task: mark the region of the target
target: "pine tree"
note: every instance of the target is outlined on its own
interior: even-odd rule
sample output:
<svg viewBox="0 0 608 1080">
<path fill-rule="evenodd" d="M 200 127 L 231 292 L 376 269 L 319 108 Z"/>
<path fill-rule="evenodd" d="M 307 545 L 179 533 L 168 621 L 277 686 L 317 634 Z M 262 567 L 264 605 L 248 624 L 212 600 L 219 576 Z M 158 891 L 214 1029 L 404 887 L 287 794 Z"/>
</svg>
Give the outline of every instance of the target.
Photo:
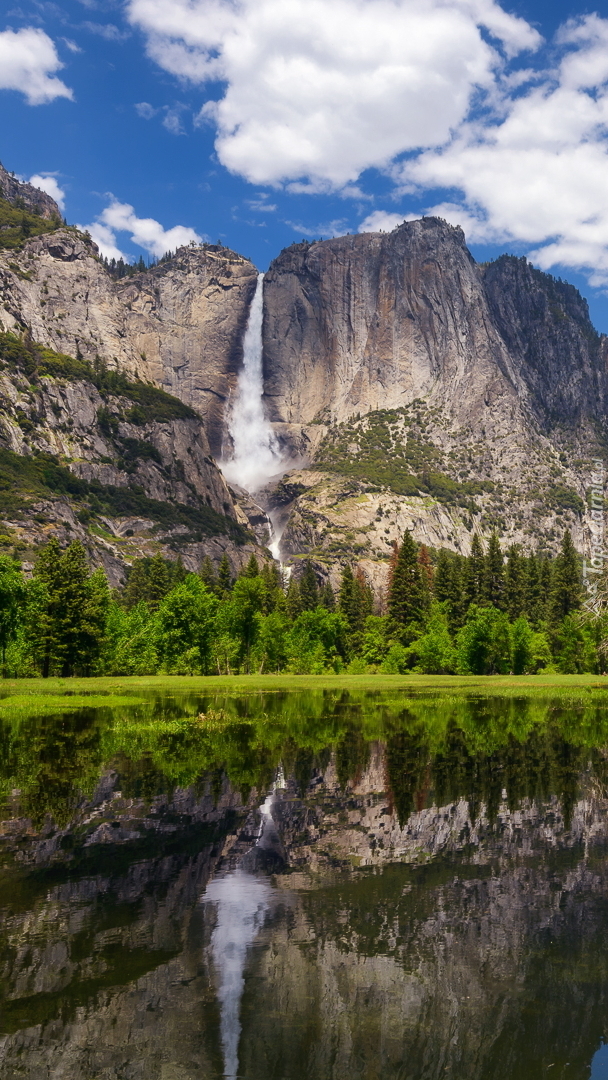
<svg viewBox="0 0 608 1080">
<path fill-rule="evenodd" d="M 526 606 L 526 566 L 517 545 L 513 544 L 508 550 L 505 578 L 505 600 L 506 610 L 511 621 L 514 621 L 524 614 Z"/>
<path fill-rule="evenodd" d="M 419 563 L 423 588 L 423 606 L 424 610 L 429 610 L 434 593 L 434 569 L 427 546 L 423 544 L 419 548 L 418 561 Z"/>
<path fill-rule="evenodd" d="M 311 563 L 307 560 L 304 565 L 304 570 L 299 582 L 299 586 L 302 610 L 314 610 L 318 605 L 319 601 L 318 588 L 315 574 Z"/>
<path fill-rule="evenodd" d="M 220 562 L 218 570 L 218 595 L 224 596 L 232 591 L 233 582 L 231 566 L 226 553 L 224 553 Z"/>
<path fill-rule="evenodd" d="M 288 616 L 291 620 L 295 620 L 302 611 L 299 585 L 296 579 L 291 576 L 289 583 L 286 596 L 286 608 Z"/>
<path fill-rule="evenodd" d="M 159 552 L 149 561 L 148 570 L 147 592 L 146 601 L 151 611 L 157 610 L 160 603 L 171 589 L 171 576 L 167 562 Z"/>
<path fill-rule="evenodd" d="M 531 554 L 526 561 L 525 590 L 525 598 L 524 613 L 532 625 L 536 627 L 546 619 L 548 590 L 546 579 L 543 583 L 542 563 L 537 555 Z M 550 563 L 545 559 L 547 570 L 550 576 Z M 550 581 L 548 584 L 550 589 Z"/>
<path fill-rule="evenodd" d="M 5 662 L 6 647 L 16 635 L 19 621 L 26 600 L 26 588 L 19 564 L 6 555 L 1 555 L 0 560 L 0 649 L 3 677 L 6 677 Z"/>
<path fill-rule="evenodd" d="M 326 581 L 320 592 L 320 605 L 329 611 L 334 611 L 336 607 L 336 598 L 332 587 L 329 581 Z"/>
<path fill-rule="evenodd" d="M 216 593 L 218 588 L 218 581 L 214 566 L 209 556 L 206 555 L 201 564 L 199 571 L 199 576 L 203 582 L 212 593 Z"/>
<path fill-rule="evenodd" d="M 452 632 L 463 625 L 465 614 L 465 601 L 463 589 L 462 572 L 463 559 L 458 555 L 453 554 L 442 549 L 439 553 L 434 580 L 434 589 L 436 601 L 448 603 L 448 623 Z"/>
<path fill-rule="evenodd" d="M 259 565 L 255 556 L 256 555 L 252 553 L 244 569 L 241 570 L 239 577 L 243 577 L 254 578 L 259 576 L 260 572 Z"/>
<path fill-rule="evenodd" d="M 99 651 L 105 630 L 109 600 L 107 581 L 102 571 L 90 574 L 84 548 L 78 541 L 74 542 L 63 552 L 54 538 L 40 553 L 34 569 L 34 577 L 39 588 L 36 594 L 36 602 L 30 614 L 29 636 L 41 661 L 42 677 L 48 677 L 52 669 L 59 670 L 63 676 L 70 676 L 76 666 L 85 673 Z"/>
<path fill-rule="evenodd" d="M 554 562 L 552 586 L 550 600 L 550 611 L 553 618 L 557 623 L 580 607 L 582 595 L 581 576 L 578 557 L 572 542 L 570 531 L 566 530 L 562 542 L 561 550 Z"/>
<path fill-rule="evenodd" d="M 420 565 L 418 561 L 418 550 L 409 530 L 406 530 L 398 554 L 391 580 L 388 601 L 388 615 L 394 627 L 402 629 L 410 623 L 420 619 L 424 609 L 424 590 Z"/>
<path fill-rule="evenodd" d="M 482 543 L 476 532 L 472 538 L 470 554 L 466 563 L 464 590 L 467 608 L 472 605 L 482 605 L 487 601 L 486 590 L 486 563 Z"/>
<path fill-rule="evenodd" d="M 494 531 L 490 537 L 486 559 L 486 578 L 485 589 L 486 599 L 488 603 L 500 610 L 505 610 L 505 584 L 504 559 L 497 535 Z"/>
</svg>

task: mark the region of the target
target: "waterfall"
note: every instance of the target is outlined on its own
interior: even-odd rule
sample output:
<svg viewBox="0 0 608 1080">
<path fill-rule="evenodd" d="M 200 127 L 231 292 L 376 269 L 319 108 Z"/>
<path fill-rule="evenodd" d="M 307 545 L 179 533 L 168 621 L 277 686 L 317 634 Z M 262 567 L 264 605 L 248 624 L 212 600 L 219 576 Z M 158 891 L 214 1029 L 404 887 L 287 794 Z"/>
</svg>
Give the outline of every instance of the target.
<svg viewBox="0 0 608 1080">
<path fill-rule="evenodd" d="M 226 479 L 252 493 L 258 490 L 271 477 L 281 471 L 282 466 L 281 455 L 277 439 L 264 413 L 263 398 L 262 333 L 263 311 L 263 274 L 259 274 L 243 341 L 243 367 L 239 376 L 236 397 L 227 419 L 228 429 L 232 439 L 233 451 L 231 459 L 220 464 Z"/>
</svg>

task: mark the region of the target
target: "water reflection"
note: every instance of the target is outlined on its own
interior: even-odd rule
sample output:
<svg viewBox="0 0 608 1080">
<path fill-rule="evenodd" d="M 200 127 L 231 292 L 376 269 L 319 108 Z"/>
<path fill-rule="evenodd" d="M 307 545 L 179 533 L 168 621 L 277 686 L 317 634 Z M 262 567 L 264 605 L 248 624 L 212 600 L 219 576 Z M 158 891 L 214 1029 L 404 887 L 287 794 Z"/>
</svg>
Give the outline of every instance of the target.
<svg viewBox="0 0 608 1080">
<path fill-rule="evenodd" d="M 216 924 L 211 937 L 210 950 L 217 975 L 221 1041 L 224 1058 L 224 1077 L 228 1080 L 238 1077 L 238 1047 L 241 1030 L 240 1009 L 244 986 L 244 973 L 248 950 L 258 934 L 270 905 L 272 890 L 267 882 L 241 870 L 237 870 L 211 882 L 206 889 L 204 900 L 215 905 L 216 913 Z"/>
<path fill-rule="evenodd" d="M 608 724 L 602 698 L 585 702 L 407 698 L 339 693 L 250 695 L 246 699 L 160 698 L 119 713 L 90 710 L 64 717 L 26 718 L 0 727 L 0 769 L 4 806 L 0 821 L 0 1075 L 3 1080 L 92 1080 L 317 1080 L 463 1080 L 603 1080 L 608 1032 Z M 197 715 L 212 708 L 229 720 L 201 726 Z"/>
</svg>

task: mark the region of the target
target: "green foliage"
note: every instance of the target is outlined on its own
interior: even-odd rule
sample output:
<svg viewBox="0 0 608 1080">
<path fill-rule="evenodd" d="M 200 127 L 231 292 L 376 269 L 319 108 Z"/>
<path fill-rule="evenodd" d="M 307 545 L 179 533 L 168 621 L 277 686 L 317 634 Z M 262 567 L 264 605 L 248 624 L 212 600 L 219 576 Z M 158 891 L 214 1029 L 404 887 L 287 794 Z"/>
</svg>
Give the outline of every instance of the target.
<svg viewBox="0 0 608 1080">
<path fill-rule="evenodd" d="M 185 419 L 200 419 L 193 409 L 156 386 L 146 383 L 129 379 L 123 372 L 109 369 L 99 358 L 93 364 L 79 356 L 75 358 L 40 346 L 26 336 L 21 338 L 12 333 L 0 333 L 0 362 L 14 372 L 21 371 L 33 382 L 43 375 L 67 381 L 85 380 L 93 384 L 104 399 L 122 398 L 131 403 L 125 414 L 127 419 L 136 425 Z M 108 434 L 110 412 L 105 412 L 100 418 Z"/>
<path fill-rule="evenodd" d="M 608 620 L 582 615 L 574 608 L 545 622 L 538 616 L 538 596 L 552 581 L 553 596 L 571 601 L 578 586 L 576 553 L 567 534 L 552 575 L 545 560 L 523 557 L 512 547 L 500 589 L 503 556 L 496 540 L 485 556 L 477 540 L 468 559 L 449 553 L 438 553 L 436 574 L 425 550 L 420 551 L 408 532 L 392 558 L 387 615 L 372 615 L 372 594 L 361 571 L 343 567 L 337 612 L 320 596 L 312 607 L 312 580 L 308 584 L 308 606 L 303 608 L 301 588 L 293 578 L 286 592 L 278 567 L 250 557 L 234 584 L 225 555 L 217 571 L 208 557 L 197 574 L 188 573 L 180 560 L 166 560 L 159 554 L 134 561 L 121 595 L 110 601 L 108 585 L 101 571 L 90 574 L 83 546 L 74 543 L 62 551 L 55 540 L 40 552 L 32 580 L 25 582 L 18 564 L 0 556 L 0 647 L 6 652 L 5 667 L 13 676 L 101 673 L 120 675 L 272 673 L 321 674 L 332 672 L 400 674 L 411 671 L 428 675 L 529 673 L 557 671 L 572 675 L 607 670 L 606 644 Z M 502 599 L 505 611 L 486 602 L 466 606 L 462 582 L 475 580 Z"/>
<path fill-rule="evenodd" d="M 151 499 L 138 486 L 120 487 L 103 485 L 97 481 L 89 481 L 79 478 L 49 454 L 40 453 L 24 456 L 0 447 L 0 512 L 7 516 L 20 517 L 35 498 L 68 495 L 81 502 L 87 501 L 89 510 L 94 513 L 103 513 L 111 517 L 139 517 L 150 518 L 162 528 L 169 530 L 179 525 L 186 526 L 194 537 L 200 539 L 204 536 L 229 535 L 237 543 L 242 544 L 249 538 L 246 530 L 236 522 L 221 515 L 204 503 L 195 507 L 172 503 L 166 503 Z"/>
<path fill-rule="evenodd" d="M 385 488 L 405 496 L 427 494 L 446 504 L 458 505 L 475 511 L 474 495 L 495 490 L 490 481 L 456 481 L 441 470 L 441 452 L 424 436 L 423 423 L 409 419 L 407 409 L 393 410 L 381 410 L 367 414 L 362 420 L 352 420 L 331 428 L 321 445 L 316 460 L 319 466 L 368 483 L 377 488 Z"/>
<path fill-rule="evenodd" d="M 473 605 L 468 613 L 467 620 L 457 636 L 458 664 L 460 672 L 480 675 L 503 674 L 511 671 L 511 643 L 510 628 L 507 615 L 492 607 L 479 608 Z"/>
<path fill-rule="evenodd" d="M 63 224 L 60 218 L 47 219 L 26 209 L 0 198 L 0 249 L 17 251 L 22 248 L 26 240 L 30 237 L 49 233 L 57 230 Z"/>
<path fill-rule="evenodd" d="M 425 603 L 425 593 L 418 555 L 418 550 L 409 530 L 406 530 L 391 571 L 388 589 L 388 613 L 395 632 L 403 636 L 409 624 L 419 622 L 423 614 Z"/>
<path fill-rule="evenodd" d="M 67 677 L 77 670 L 88 674 L 101 651 L 105 632 L 109 602 L 109 591 L 106 578 L 101 570 L 90 574 L 84 548 L 79 542 L 73 542 L 63 552 L 53 539 L 40 553 L 34 569 L 34 577 L 28 593 L 25 617 L 32 649 L 44 678 L 56 671 Z"/>
</svg>

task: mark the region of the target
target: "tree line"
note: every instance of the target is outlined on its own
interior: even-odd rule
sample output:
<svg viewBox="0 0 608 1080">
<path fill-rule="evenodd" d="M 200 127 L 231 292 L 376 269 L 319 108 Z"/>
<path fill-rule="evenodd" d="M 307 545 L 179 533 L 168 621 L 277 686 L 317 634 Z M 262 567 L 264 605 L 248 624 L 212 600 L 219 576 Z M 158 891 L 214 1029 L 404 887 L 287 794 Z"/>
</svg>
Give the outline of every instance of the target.
<svg viewBox="0 0 608 1080">
<path fill-rule="evenodd" d="M 558 556 L 524 555 L 515 544 L 504 553 L 495 534 L 486 545 L 475 535 L 469 557 L 442 550 L 432 554 L 406 531 L 401 543 L 394 545 L 386 593 L 379 604 L 361 570 L 345 565 L 336 593 L 328 582 L 320 583 L 310 562 L 304 562 L 299 576 L 286 581 L 276 563 L 259 563 L 253 555 L 235 579 L 226 555 L 217 568 L 206 557 L 197 573 L 187 572 L 180 560 L 170 561 L 158 555 L 134 561 L 123 589 L 112 591 L 103 570 L 90 570 L 84 547 L 77 541 L 62 549 L 54 539 L 41 549 L 29 578 L 10 556 L 0 556 L 0 652 L 4 676 L 287 673 L 319 674 L 324 672 L 466 674 L 561 672 L 604 672 L 608 667 L 604 646 L 607 618 L 583 614 L 579 558 L 566 531 Z"/>
</svg>

